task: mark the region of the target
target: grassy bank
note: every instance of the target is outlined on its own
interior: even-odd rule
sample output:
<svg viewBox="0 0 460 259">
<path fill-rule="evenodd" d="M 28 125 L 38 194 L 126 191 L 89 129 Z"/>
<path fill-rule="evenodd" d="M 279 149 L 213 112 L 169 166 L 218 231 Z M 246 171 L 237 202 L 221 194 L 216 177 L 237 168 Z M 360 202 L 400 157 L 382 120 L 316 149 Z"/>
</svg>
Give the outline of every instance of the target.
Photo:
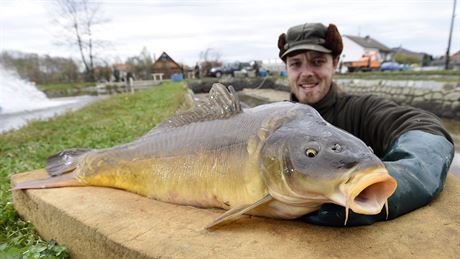
<svg viewBox="0 0 460 259">
<path fill-rule="evenodd" d="M 54 241 L 48 242 L 43 241 L 35 232 L 32 225 L 20 219 L 14 210 L 9 190 L 9 175 L 44 167 L 47 157 L 68 148 L 77 147 L 102 148 L 132 141 L 145 133 L 161 121 L 183 107 L 185 93 L 186 91 L 181 83 L 166 83 L 154 88 L 138 92 L 132 95 L 128 94 L 114 96 L 108 99 L 99 101 L 76 112 L 67 114 L 45 121 L 39 121 L 31 123 L 26 127 L 19 130 L 0 134 L 0 258 L 39 258 L 43 257 L 52 258 L 65 258 L 67 253 L 64 247 L 57 245 Z"/>
</svg>

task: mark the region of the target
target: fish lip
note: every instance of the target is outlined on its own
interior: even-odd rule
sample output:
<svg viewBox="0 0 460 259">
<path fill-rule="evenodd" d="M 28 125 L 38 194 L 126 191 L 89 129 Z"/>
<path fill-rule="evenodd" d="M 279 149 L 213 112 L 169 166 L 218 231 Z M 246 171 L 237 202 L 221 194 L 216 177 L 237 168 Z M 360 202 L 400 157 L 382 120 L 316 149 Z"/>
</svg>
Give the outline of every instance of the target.
<svg viewBox="0 0 460 259">
<path fill-rule="evenodd" d="M 269 192 L 274 199 L 293 206 L 314 207 L 331 201 L 346 208 L 349 208 L 356 213 L 370 215 L 374 215 L 380 213 L 387 200 L 395 191 L 397 184 L 396 180 L 388 174 L 388 172 L 384 166 L 375 166 L 362 169 L 357 164 L 345 173 L 347 180 L 343 180 L 342 184 L 339 185 L 334 193 L 330 195 L 325 195 L 317 193 L 306 193 L 298 194 L 293 191 L 288 195 L 284 195 L 269 188 Z"/>
<path fill-rule="evenodd" d="M 380 213 L 388 198 L 393 194 L 397 187 L 397 183 L 395 179 L 389 175 L 385 167 L 374 167 L 372 168 L 368 168 L 354 172 L 355 177 L 352 177 L 345 185 L 346 187 L 344 191 L 346 199 L 345 206 L 350 208 L 356 213 L 371 215 Z"/>
</svg>

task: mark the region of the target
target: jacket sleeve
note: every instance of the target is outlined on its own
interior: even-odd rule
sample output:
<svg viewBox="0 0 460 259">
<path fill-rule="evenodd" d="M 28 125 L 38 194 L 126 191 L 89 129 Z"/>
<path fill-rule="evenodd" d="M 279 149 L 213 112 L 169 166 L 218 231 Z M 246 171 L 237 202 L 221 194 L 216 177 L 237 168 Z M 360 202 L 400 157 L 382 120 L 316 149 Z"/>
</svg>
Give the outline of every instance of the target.
<svg viewBox="0 0 460 259">
<path fill-rule="evenodd" d="M 337 126 L 351 133 L 362 140 L 368 145 L 372 147 L 376 155 L 381 158 L 387 154 L 390 146 L 403 134 L 409 131 L 419 130 L 436 135 L 444 136 L 449 142 L 454 143 L 447 130 L 443 127 L 442 122 L 437 116 L 427 111 L 409 106 L 399 105 L 392 101 L 373 95 L 367 96 L 350 96 L 346 101 L 342 101 L 340 104 Z"/>
<path fill-rule="evenodd" d="M 425 132 L 426 131 L 412 130 L 404 133 L 393 142 L 388 149 L 382 160 L 390 174 L 397 180 L 398 186 L 395 192 L 389 199 L 389 215 L 383 210 L 379 215 L 363 215 L 350 212 L 347 226 L 369 225 L 377 221 L 388 219 L 392 219 L 425 205 L 431 201 L 437 196 L 442 189 L 446 178 L 447 173 L 454 156 L 454 146 L 446 137 Z M 321 225 L 336 226 L 343 226 L 345 221 L 345 208 L 334 204 L 326 204 L 321 207 L 319 211 L 309 214 L 302 218 L 307 222 Z"/>
</svg>

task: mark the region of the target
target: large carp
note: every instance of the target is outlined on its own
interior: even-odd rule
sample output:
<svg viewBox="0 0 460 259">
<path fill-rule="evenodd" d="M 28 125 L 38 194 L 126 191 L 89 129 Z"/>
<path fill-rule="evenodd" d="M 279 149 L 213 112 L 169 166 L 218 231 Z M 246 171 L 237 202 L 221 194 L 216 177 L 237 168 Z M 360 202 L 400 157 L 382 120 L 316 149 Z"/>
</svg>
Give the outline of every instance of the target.
<svg viewBox="0 0 460 259">
<path fill-rule="evenodd" d="M 323 203 L 334 203 L 345 207 L 347 218 L 349 209 L 360 214 L 378 214 L 396 188 L 396 181 L 390 176 L 382 163 L 363 142 L 352 135 L 327 123 L 316 110 L 307 105 L 284 102 L 262 105 L 254 108 L 242 110 L 236 94 L 231 86 L 229 90 L 221 84 L 214 84 L 210 92 L 208 100 L 197 104 L 190 111 L 178 114 L 163 122 L 142 137 L 130 143 L 100 150 L 78 149 L 66 150 L 48 159 L 47 170 L 51 178 L 20 183 L 12 190 L 23 189 L 89 185 L 119 188 L 162 201 L 205 208 L 215 207 L 229 210 L 206 227 L 211 227 L 225 220 L 244 214 L 286 219 L 293 219 L 319 209 Z"/>
</svg>

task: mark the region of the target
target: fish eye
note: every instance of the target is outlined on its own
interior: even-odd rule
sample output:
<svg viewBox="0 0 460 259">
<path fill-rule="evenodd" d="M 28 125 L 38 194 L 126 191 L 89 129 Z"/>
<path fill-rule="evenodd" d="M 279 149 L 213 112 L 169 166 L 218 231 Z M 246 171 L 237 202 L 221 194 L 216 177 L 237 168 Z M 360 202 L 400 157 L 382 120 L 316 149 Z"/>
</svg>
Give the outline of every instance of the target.
<svg viewBox="0 0 460 259">
<path fill-rule="evenodd" d="M 305 151 L 306 156 L 310 158 L 313 158 L 317 155 L 318 151 L 312 148 L 307 148 Z"/>
<path fill-rule="evenodd" d="M 339 153 L 340 152 L 343 150 L 342 146 L 339 144 L 334 144 L 331 149 L 335 152 Z"/>
</svg>

